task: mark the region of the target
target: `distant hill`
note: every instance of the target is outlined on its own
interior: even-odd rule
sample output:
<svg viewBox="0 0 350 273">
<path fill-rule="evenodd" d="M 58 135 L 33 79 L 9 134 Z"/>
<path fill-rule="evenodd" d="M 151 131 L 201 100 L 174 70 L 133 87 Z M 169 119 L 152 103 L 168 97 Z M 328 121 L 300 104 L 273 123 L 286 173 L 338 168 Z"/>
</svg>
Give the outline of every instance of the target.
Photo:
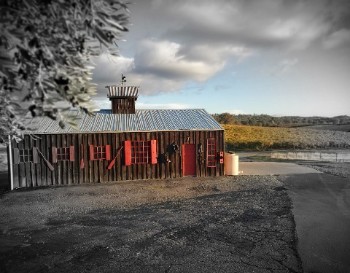
<svg viewBox="0 0 350 273">
<path fill-rule="evenodd" d="M 267 115 L 245 115 L 241 114 L 237 115 L 233 115 L 228 113 L 223 113 L 221 114 L 215 114 L 211 115 L 221 124 L 242 125 L 258 126 L 267 127 L 294 127 L 317 126 L 321 125 L 324 126 L 331 125 L 334 127 L 329 127 L 330 130 L 334 130 L 347 131 L 348 126 L 342 126 L 343 130 L 332 125 L 350 125 L 350 117 L 346 115 L 331 117 L 322 117 L 316 116 L 312 117 L 286 116 L 278 117 Z M 327 129 L 329 128 L 323 127 L 321 129 Z"/>
<path fill-rule="evenodd" d="M 346 132 L 334 131 L 318 129 L 300 128 L 265 127 L 238 125 L 231 125 L 227 124 L 223 126 L 225 130 L 225 138 L 226 148 L 228 151 L 241 150 L 259 150 L 282 149 L 327 149 L 331 148 L 350 149 L 350 133 Z"/>
</svg>

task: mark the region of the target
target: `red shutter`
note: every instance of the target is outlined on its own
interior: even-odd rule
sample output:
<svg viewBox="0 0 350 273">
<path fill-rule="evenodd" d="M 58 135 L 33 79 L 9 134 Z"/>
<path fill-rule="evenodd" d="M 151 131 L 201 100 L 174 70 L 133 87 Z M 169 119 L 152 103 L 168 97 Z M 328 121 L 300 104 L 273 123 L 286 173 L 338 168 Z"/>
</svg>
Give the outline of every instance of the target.
<svg viewBox="0 0 350 273">
<path fill-rule="evenodd" d="M 151 164 L 157 164 L 157 142 L 158 141 L 154 140 L 149 141 L 151 142 Z"/>
<path fill-rule="evenodd" d="M 51 159 L 52 163 L 57 163 L 57 148 L 55 147 L 51 147 Z"/>
<path fill-rule="evenodd" d="M 124 142 L 124 153 L 125 165 L 127 166 L 131 165 L 131 141 L 127 140 L 125 141 Z"/>
<path fill-rule="evenodd" d="M 33 163 L 35 163 L 35 164 L 39 162 L 38 156 L 38 152 L 36 147 L 33 147 L 32 151 L 33 155 Z"/>
<path fill-rule="evenodd" d="M 75 159 L 75 151 L 74 146 L 70 146 L 69 151 L 69 159 L 70 161 L 74 161 Z"/>
<path fill-rule="evenodd" d="M 13 151 L 13 164 L 19 164 L 20 162 L 19 150 L 18 148 L 14 148 Z"/>
<path fill-rule="evenodd" d="M 106 145 L 105 147 L 106 155 L 106 159 L 108 162 L 111 158 L 111 149 L 110 145 Z"/>
<path fill-rule="evenodd" d="M 93 159 L 94 161 L 94 145 L 89 145 L 90 154 L 89 154 L 91 162 Z"/>
</svg>

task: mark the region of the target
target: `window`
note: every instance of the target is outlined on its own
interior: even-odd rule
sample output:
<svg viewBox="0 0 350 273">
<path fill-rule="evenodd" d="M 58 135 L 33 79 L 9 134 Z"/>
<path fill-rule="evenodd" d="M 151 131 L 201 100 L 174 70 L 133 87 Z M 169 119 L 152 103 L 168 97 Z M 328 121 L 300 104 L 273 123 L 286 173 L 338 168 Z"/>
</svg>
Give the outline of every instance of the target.
<svg viewBox="0 0 350 273">
<path fill-rule="evenodd" d="M 69 150 L 71 149 L 68 147 L 63 147 L 61 148 L 57 148 L 57 160 L 60 161 L 65 161 L 69 160 L 70 152 Z"/>
<path fill-rule="evenodd" d="M 156 164 L 157 162 L 157 153 L 156 140 L 152 140 L 148 141 L 125 141 L 124 143 L 125 161 L 125 165 L 140 164 Z"/>
<path fill-rule="evenodd" d="M 216 143 L 215 138 L 208 138 L 207 141 L 207 167 L 216 167 Z"/>
<path fill-rule="evenodd" d="M 52 163 L 56 163 L 59 161 L 74 161 L 75 152 L 74 151 L 74 146 L 70 146 L 68 147 L 52 147 Z"/>
<path fill-rule="evenodd" d="M 133 141 L 131 147 L 131 163 L 134 164 L 145 164 L 149 163 L 151 158 L 150 157 L 151 153 L 150 146 L 150 141 Z"/>
<path fill-rule="evenodd" d="M 33 153 L 31 149 L 23 149 L 19 150 L 19 162 L 33 162 Z"/>
<path fill-rule="evenodd" d="M 98 146 L 90 145 L 90 160 L 110 160 L 110 145 L 100 146 Z"/>
<path fill-rule="evenodd" d="M 32 162 L 30 163 L 38 163 L 38 152 L 37 147 L 34 147 L 30 149 L 22 149 L 14 148 L 13 151 L 13 163 L 15 164 Z"/>
<path fill-rule="evenodd" d="M 94 159 L 99 160 L 106 159 L 106 150 L 105 146 L 94 146 Z"/>
</svg>

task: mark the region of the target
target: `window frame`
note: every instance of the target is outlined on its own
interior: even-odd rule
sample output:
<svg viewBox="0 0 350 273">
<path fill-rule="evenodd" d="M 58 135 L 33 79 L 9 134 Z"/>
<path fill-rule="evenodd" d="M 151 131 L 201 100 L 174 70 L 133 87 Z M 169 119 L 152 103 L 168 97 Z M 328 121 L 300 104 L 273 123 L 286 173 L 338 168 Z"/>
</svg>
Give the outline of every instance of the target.
<svg viewBox="0 0 350 273">
<path fill-rule="evenodd" d="M 32 149 L 24 148 L 26 149 L 19 149 L 19 163 L 23 163 L 34 162 L 34 158 Z M 25 160 L 26 159 L 28 160 Z"/>
<path fill-rule="evenodd" d="M 98 160 L 102 161 L 103 160 L 110 160 L 111 154 L 111 150 L 110 145 L 95 145 L 91 144 L 90 147 L 90 161 Z"/>
<path fill-rule="evenodd" d="M 131 144 L 131 163 L 132 165 L 136 165 L 149 164 L 151 161 L 151 143 L 152 142 L 148 141 L 136 140 L 138 141 L 132 141 Z"/>
<path fill-rule="evenodd" d="M 57 161 L 70 161 L 70 147 L 57 147 Z"/>
<path fill-rule="evenodd" d="M 75 149 L 74 145 L 70 145 L 72 146 L 58 147 L 52 146 L 51 149 L 51 155 L 52 163 L 58 163 L 58 161 L 75 161 Z"/>
<path fill-rule="evenodd" d="M 124 142 L 124 157 L 125 165 L 127 166 L 134 165 L 153 164 L 157 164 L 158 160 L 157 155 L 157 140 L 153 139 L 154 140 L 134 140 L 136 141 L 126 140 Z"/>
</svg>

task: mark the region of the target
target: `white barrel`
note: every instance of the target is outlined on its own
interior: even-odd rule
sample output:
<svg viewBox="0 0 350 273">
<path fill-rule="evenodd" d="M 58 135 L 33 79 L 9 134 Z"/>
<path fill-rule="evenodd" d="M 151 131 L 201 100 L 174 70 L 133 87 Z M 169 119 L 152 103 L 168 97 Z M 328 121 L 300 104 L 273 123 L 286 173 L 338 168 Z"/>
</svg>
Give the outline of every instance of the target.
<svg viewBox="0 0 350 273">
<path fill-rule="evenodd" d="M 235 154 L 225 153 L 224 162 L 224 166 L 225 174 L 228 175 L 238 175 L 239 173 L 239 156 Z"/>
</svg>

